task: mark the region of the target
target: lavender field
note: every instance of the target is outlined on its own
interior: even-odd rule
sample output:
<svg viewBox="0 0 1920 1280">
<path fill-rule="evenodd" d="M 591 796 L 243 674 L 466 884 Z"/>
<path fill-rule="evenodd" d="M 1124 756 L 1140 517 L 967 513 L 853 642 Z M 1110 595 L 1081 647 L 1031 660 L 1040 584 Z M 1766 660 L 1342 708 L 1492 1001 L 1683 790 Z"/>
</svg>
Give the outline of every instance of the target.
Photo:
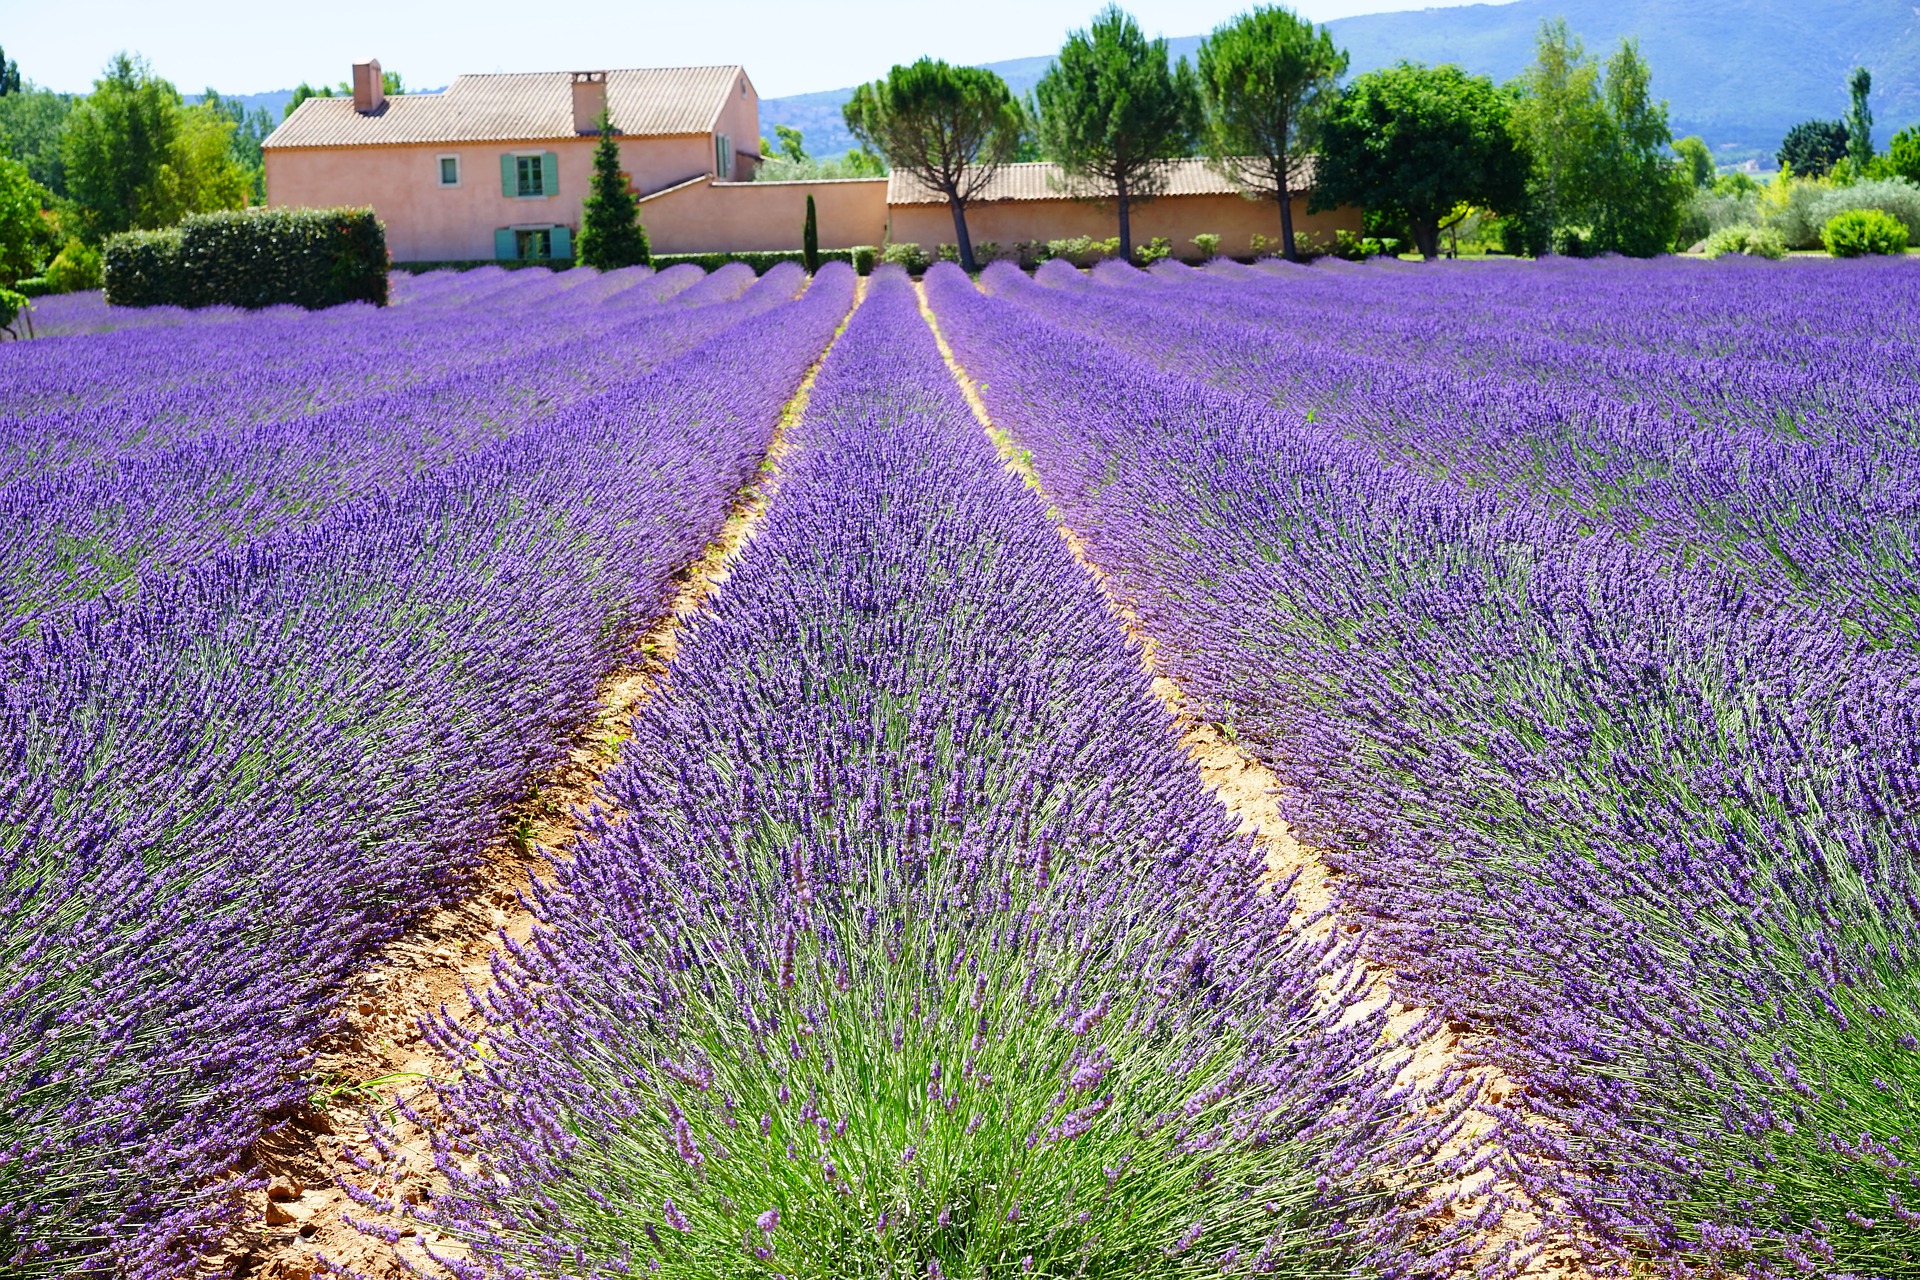
<svg viewBox="0 0 1920 1280">
<path fill-rule="evenodd" d="M 0 735 L 12 763 L 0 802 L 0 1275 L 710 1277 L 1920 1275 L 1920 276 L 1905 261 L 1183 265 L 902 272 L 479 272 L 398 279 L 390 309 L 115 311 L 83 296 L 49 301 L 35 342 L 0 347 Z M 608 687 L 666 628 L 671 661 L 593 776 L 594 808 L 527 891 L 467 1004 L 417 1007 L 434 1078 L 327 1103 L 314 1067 L 351 991 L 435 910 L 469 901 Z M 281 1195 L 260 1155 L 300 1124 L 336 1135 L 346 1172 Z M 1285 820 L 1260 831 L 1195 742 L 1222 743 Z M 347 1255 L 302 1217 L 310 1200 L 360 1244 Z"/>
</svg>

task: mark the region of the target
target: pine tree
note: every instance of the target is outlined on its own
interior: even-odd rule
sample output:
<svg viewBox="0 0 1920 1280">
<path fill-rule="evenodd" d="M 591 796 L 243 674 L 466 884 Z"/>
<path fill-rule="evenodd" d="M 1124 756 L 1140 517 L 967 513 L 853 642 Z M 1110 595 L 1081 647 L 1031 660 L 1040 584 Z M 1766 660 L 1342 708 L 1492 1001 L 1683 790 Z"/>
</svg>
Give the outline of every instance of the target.
<svg viewBox="0 0 1920 1280">
<path fill-rule="evenodd" d="M 809 193 L 806 199 L 806 209 L 803 227 L 803 263 L 807 272 L 811 274 L 817 271 L 819 264 L 819 251 L 816 209 L 813 195 Z"/>
<path fill-rule="evenodd" d="M 576 252 L 579 263 L 602 270 L 650 263 L 650 250 L 646 234 L 638 218 L 638 203 L 620 169 L 619 149 L 609 114 L 604 109 L 599 119 L 599 140 L 594 154 L 591 190 L 584 202 L 581 231 Z"/>
</svg>

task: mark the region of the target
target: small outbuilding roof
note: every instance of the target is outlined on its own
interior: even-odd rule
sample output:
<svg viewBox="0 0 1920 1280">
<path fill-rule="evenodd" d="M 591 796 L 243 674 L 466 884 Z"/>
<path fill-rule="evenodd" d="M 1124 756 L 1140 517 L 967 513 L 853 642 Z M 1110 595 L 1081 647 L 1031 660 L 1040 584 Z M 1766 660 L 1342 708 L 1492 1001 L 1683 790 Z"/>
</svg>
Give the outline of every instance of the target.
<svg viewBox="0 0 1920 1280">
<path fill-rule="evenodd" d="M 571 72 L 460 75 L 442 93 L 391 95 L 374 112 L 358 112 L 351 97 L 306 99 L 262 144 L 268 148 L 334 147 L 475 142 L 529 142 L 576 138 Z M 606 71 L 608 106 L 616 129 L 625 137 L 711 133 L 726 101 L 750 85 L 741 65 L 615 70 Z"/>
<path fill-rule="evenodd" d="M 985 189 L 973 198 L 979 202 L 1054 200 L 1072 198 L 1083 194 L 1054 162 L 1024 162 L 1000 166 Z M 1220 175 L 1205 158 L 1186 158 L 1170 162 L 1162 194 L 1176 196 L 1238 194 L 1238 185 Z M 889 177 L 888 202 L 894 205 L 945 204 L 946 196 L 921 182 L 913 175 L 896 168 Z M 1304 162 L 1295 167 L 1294 184 L 1299 191 L 1311 187 L 1312 163 Z"/>
</svg>

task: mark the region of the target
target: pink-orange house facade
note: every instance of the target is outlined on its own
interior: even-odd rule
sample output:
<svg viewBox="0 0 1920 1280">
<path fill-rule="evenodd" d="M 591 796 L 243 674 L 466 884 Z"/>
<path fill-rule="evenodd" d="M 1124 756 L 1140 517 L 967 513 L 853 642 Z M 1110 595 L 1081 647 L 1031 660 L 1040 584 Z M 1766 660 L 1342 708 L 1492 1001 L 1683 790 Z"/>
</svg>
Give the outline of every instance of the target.
<svg viewBox="0 0 1920 1280">
<path fill-rule="evenodd" d="M 902 172 L 879 178 L 769 182 L 752 181 L 761 157 L 757 93 L 739 66 L 460 76 L 442 93 L 383 96 L 378 61 L 355 63 L 353 97 L 306 99 L 264 143 L 268 202 L 277 206 L 371 205 L 384 223 L 395 262 L 570 258 L 579 225 L 603 108 L 618 132 L 621 161 L 655 252 L 665 254 L 800 249 L 808 198 L 813 198 L 822 248 L 914 243 L 931 253 L 957 239 L 946 199 Z M 1196 235 L 1217 236 L 1220 251 L 1240 257 L 1278 241 L 1280 222 L 1275 201 L 1247 199 L 1203 159 L 1171 162 L 1158 195 L 1131 210 L 1135 243 L 1165 238 L 1175 254 L 1192 254 Z M 1009 251 L 1017 244 L 1117 234 L 1114 205 L 1072 185 L 1053 163 L 1004 165 L 970 204 L 966 218 L 973 241 Z M 1298 173 L 1292 216 L 1296 230 L 1323 244 L 1362 225 L 1356 209 L 1308 214 L 1309 164 Z"/>
<path fill-rule="evenodd" d="M 758 95 L 741 66 L 462 75 L 440 93 L 385 96 L 377 59 L 354 64 L 353 96 L 304 100 L 263 144 L 268 203 L 275 206 L 371 206 L 386 225 L 389 249 L 396 262 L 570 257 L 588 187 L 600 113 L 606 109 L 619 136 L 622 169 L 641 196 L 703 178 L 724 181 L 748 179 L 760 159 Z"/>
</svg>

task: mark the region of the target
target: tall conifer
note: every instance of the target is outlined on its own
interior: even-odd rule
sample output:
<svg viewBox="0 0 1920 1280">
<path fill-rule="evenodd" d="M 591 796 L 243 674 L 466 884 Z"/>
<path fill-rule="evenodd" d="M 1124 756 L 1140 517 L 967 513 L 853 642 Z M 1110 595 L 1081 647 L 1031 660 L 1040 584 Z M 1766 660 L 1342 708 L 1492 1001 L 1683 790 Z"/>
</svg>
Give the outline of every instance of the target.
<svg viewBox="0 0 1920 1280">
<path fill-rule="evenodd" d="M 576 252 L 579 263 L 602 270 L 650 263 L 650 249 L 644 228 L 638 220 L 638 203 L 620 167 L 620 154 L 610 116 L 604 109 L 599 118 L 599 140 L 594 153 L 591 189 L 583 204 L 582 225 Z"/>
</svg>

